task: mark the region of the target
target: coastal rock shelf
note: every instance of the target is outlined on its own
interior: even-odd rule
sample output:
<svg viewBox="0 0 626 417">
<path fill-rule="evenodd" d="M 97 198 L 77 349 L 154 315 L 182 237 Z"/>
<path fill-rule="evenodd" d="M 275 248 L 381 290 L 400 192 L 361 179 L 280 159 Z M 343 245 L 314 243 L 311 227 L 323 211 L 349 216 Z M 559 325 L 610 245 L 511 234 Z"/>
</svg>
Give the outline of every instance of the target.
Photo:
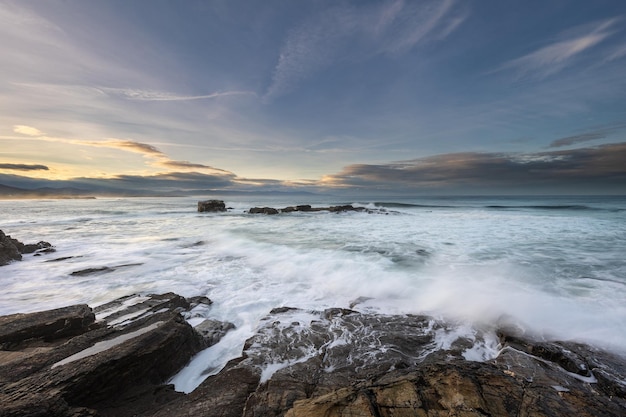
<svg viewBox="0 0 626 417">
<path fill-rule="evenodd" d="M 296 205 L 283 208 L 263 207 L 253 207 L 246 211 L 250 214 L 260 214 L 273 215 L 282 213 L 303 212 L 320 212 L 324 211 L 333 213 L 358 212 L 385 214 L 389 214 L 390 212 L 384 209 L 374 209 L 350 205 L 345 205 L 322 207 L 313 207 L 310 205 Z M 198 202 L 198 212 L 223 212 L 227 211 L 225 204 L 222 200 L 207 200 Z"/>
<path fill-rule="evenodd" d="M 210 376 L 188 395 L 162 384 L 189 361 L 193 355 L 211 343 L 217 343 L 233 324 L 207 320 L 193 329 L 185 320 L 196 305 L 206 310 L 212 302 L 206 298 L 186 299 L 173 294 L 125 297 L 92 310 L 84 304 L 45 312 L 0 317 L 0 416 L 153 416 L 291 417 L 354 416 L 390 417 L 395 416 L 626 416 L 626 359 L 582 344 L 540 341 L 503 322 L 497 330 L 476 331 L 471 337 L 455 331 L 463 325 L 420 315 L 380 315 L 339 308 L 313 311 L 284 307 L 274 309 L 261 321 L 255 334 L 245 342 L 241 356 L 230 361 L 219 373 Z M 485 355 L 480 353 L 497 347 L 497 354 Z"/>
</svg>

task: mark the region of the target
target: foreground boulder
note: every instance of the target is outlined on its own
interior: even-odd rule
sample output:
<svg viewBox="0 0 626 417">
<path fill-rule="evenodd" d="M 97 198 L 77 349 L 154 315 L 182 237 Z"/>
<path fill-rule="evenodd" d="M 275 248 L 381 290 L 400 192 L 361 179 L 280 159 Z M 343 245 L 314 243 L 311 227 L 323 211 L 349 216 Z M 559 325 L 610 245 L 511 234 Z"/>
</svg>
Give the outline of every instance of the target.
<svg viewBox="0 0 626 417">
<path fill-rule="evenodd" d="M 183 318 L 180 313 L 190 309 L 189 301 L 172 293 L 161 295 L 128 297 L 92 310 L 84 304 L 45 312 L 5 316 L 0 319 L 0 416 L 57 416 L 134 415 L 152 408 L 160 402 L 170 400 L 178 395 L 171 387 L 161 385 L 187 363 L 193 355 L 205 347 L 204 339 Z"/>
<path fill-rule="evenodd" d="M 47 242 L 41 241 L 35 244 L 25 244 L 16 239 L 13 239 L 10 235 L 5 235 L 1 229 L 0 232 L 0 266 L 5 265 L 14 260 L 22 260 L 22 254 L 28 254 L 36 252 L 46 253 L 49 252 L 55 252 L 51 244 Z"/>
</svg>

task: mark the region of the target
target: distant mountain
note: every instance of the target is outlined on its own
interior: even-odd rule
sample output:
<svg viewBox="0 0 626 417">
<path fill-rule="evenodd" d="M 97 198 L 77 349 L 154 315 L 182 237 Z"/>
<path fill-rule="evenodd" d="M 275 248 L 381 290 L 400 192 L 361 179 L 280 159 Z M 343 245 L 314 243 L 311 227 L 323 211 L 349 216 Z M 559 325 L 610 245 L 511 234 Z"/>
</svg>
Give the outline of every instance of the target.
<svg viewBox="0 0 626 417">
<path fill-rule="evenodd" d="M 83 198 L 108 197 L 176 197 L 185 196 L 218 195 L 226 196 L 230 195 L 251 196 L 257 195 L 272 196 L 314 196 L 319 194 L 303 191 L 250 190 L 189 189 L 185 190 L 168 191 L 146 190 L 126 190 L 110 188 L 97 188 L 89 190 L 73 187 L 42 187 L 31 189 L 21 188 L 0 184 L 0 199 L 29 199 L 52 198 Z"/>
<path fill-rule="evenodd" d="M 93 193 L 81 189 L 68 187 L 62 188 L 57 188 L 45 187 L 34 189 L 26 189 L 0 184 L 0 199 L 17 199 L 40 198 L 93 198 Z"/>
</svg>

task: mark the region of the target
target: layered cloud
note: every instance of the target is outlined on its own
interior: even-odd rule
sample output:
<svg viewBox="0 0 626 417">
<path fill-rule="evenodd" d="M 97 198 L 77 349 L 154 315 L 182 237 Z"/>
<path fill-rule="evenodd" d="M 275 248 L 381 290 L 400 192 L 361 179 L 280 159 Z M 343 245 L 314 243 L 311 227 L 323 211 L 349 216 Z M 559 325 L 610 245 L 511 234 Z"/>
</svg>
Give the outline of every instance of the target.
<svg viewBox="0 0 626 417">
<path fill-rule="evenodd" d="M 166 154 L 154 146 L 149 144 L 130 140 L 110 139 L 98 141 L 94 141 L 75 139 L 48 137 L 38 129 L 27 125 L 16 125 L 13 132 L 29 136 L 33 139 L 48 142 L 54 142 L 100 148 L 116 149 L 121 151 L 135 153 L 144 156 L 147 160 L 148 165 L 155 167 L 167 169 L 167 171 L 178 170 L 188 171 L 189 170 L 200 170 L 206 174 L 210 174 L 235 178 L 234 174 L 228 171 L 212 167 L 208 165 L 186 161 L 173 160 Z M 0 169 L 17 169 L 15 168 L 4 168 L 0 163 Z"/>
<path fill-rule="evenodd" d="M 29 171 L 35 171 L 44 170 L 46 171 L 50 169 L 46 165 L 34 164 L 24 164 L 4 163 L 0 163 L 0 170 L 6 170 Z"/>
<path fill-rule="evenodd" d="M 590 186 L 595 185 L 598 192 L 610 189 L 614 191 L 626 189 L 626 143 L 615 143 L 596 147 L 557 151 L 521 154 L 513 153 L 479 153 L 473 152 L 446 154 L 411 160 L 378 165 L 362 164 L 350 165 L 338 174 L 324 177 L 323 183 L 331 187 L 352 188 L 366 190 L 383 190 L 401 192 L 472 192 L 489 190 L 499 192 L 507 190 L 512 193 L 531 188 L 537 190 L 551 189 L 558 192 L 560 188 L 570 190 L 579 188 L 578 192 L 588 192 Z"/>
</svg>

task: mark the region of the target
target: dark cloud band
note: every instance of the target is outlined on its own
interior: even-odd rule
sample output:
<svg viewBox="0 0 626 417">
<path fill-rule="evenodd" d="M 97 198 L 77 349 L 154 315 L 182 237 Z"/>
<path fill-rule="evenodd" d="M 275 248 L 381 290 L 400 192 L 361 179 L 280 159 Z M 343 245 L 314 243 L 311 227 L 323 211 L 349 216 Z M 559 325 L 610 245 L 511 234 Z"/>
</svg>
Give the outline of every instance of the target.
<svg viewBox="0 0 626 417">
<path fill-rule="evenodd" d="M 49 170 L 48 166 L 43 165 L 31 164 L 18 164 L 4 163 L 0 163 L 0 169 L 9 170 L 28 171 L 45 170 Z"/>
</svg>

